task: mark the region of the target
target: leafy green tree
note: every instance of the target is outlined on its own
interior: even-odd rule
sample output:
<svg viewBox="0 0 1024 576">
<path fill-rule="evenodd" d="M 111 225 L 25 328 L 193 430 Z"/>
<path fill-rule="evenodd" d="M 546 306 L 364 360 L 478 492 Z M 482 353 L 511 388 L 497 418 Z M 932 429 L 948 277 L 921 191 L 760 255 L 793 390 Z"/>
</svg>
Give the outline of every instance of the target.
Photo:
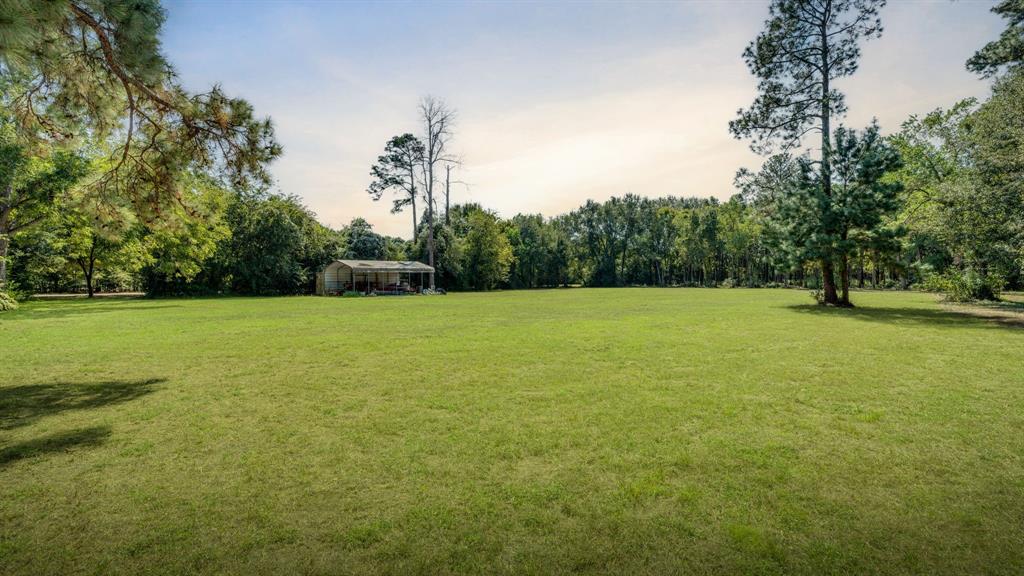
<svg viewBox="0 0 1024 576">
<path fill-rule="evenodd" d="M 655 207 L 642 230 L 640 249 L 646 262 L 650 264 L 654 284 L 661 286 L 665 285 L 668 275 L 666 267 L 671 261 L 669 256 L 676 238 L 677 231 L 673 224 L 674 213 L 671 208 L 661 207 Z"/>
<path fill-rule="evenodd" d="M 1021 64 L 1024 60 L 1024 0 L 1001 0 L 992 8 L 993 12 L 1008 20 L 1008 25 L 997 40 L 988 43 L 967 61 L 967 68 L 986 77 L 990 77 L 995 75 L 1004 68 L 1012 70 L 1020 69 Z"/>
<path fill-rule="evenodd" d="M 451 206 L 450 215 L 453 226 L 446 226 L 436 222 L 434 228 L 435 266 L 435 283 L 449 290 L 469 289 L 470 285 L 464 274 L 465 244 L 465 235 L 468 231 L 468 214 L 462 213 L 462 206 Z M 423 261 L 428 259 L 427 235 L 422 232 L 418 239 L 410 248 L 410 255 L 414 260 Z"/>
<path fill-rule="evenodd" d="M 508 279 L 510 268 L 514 260 L 512 249 L 497 216 L 490 212 L 478 209 L 470 214 L 468 220 L 469 231 L 466 237 L 465 260 L 464 268 L 469 280 L 470 287 L 479 290 L 489 290 L 497 287 Z"/>
<path fill-rule="evenodd" d="M 747 207 L 739 197 L 734 197 L 719 207 L 719 235 L 721 239 L 725 265 L 729 278 L 736 282 L 754 286 L 749 269 L 751 257 L 750 253 L 757 237 L 757 227 L 747 213 Z"/>
<path fill-rule="evenodd" d="M 0 133 L 0 291 L 6 287 L 8 278 L 8 251 L 14 235 L 27 231 L 52 216 L 60 198 L 88 173 L 88 164 L 81 156 L 59 150 L 46 157 L 33 157 L 28 154 L 24 145 L 18 144 L 4 127 L 0 127 L 7 135 Z"/>
<path fill-rule="evenodd" d="M 642 203 L 641 198 L 633 194 L 626 194 L 621 200 L 613 197 L 611 201 L 612 209 L 618 212 L 615 219 L 619 227 L 618 236 L 620 241 L 621 251 L 619 270 L 619 281 L 623 284 L 627 283 L 626 274 L 626 266 L 630 248 L 632 248 L 636 241 Z"/>
<path fill-rule="evenodd" d="M 569 236 L 569 218 L 563 215 L 550 220 L 545 230 L 548 238 L 546 242 L 549 250 L 547 264 L 542 272 L 542 286 L 568 286 L 571 279 L 570 269 L 572 258 L 572 248 Z"/>
<path fill-rule="evenodd" d="M 611 200 L 601 205 L 589 199 L 585 204 L 571 215 L 572 240 L 576 247 L 577 272 L 586 284 L 598 286 L 612 286 L 618 284 L 618 279 L 616 262 L 621 244 L 620 233 L 622 229 L 616 220 L 617 206 L 611 204 Z"/>
<path fill-rule="evenodd" d="M 508 238 L 514 258 L 514 262 L 509 277 L 511 286 L 515 288 L 534 288 L 542 285 L 542 278 L 543 272 L 548 263 L 549 249 L 547 242 L 549 237 L 545 233 L 545 222 L 543 216 L 539 214 L 526 215 L 518 214 L 509 221 L 507 229 Z"/>
<path fill-rule="evenodd" d="M 995 82 L 991 96 L 969 119 L 970 138 L 977 180 L 973 195 L 964 199 L 966 204 L 960 211 L 968 210 L 979 215 L 978 221 L 967 230 L 974 255 L 978 260 L 978 271 L 983 277 L 991 273 L 1019 278 L 1024 267 L 1024 68 L 1006 75 Z"/>
<path fill-rule="evenodd" d="M 238 292 L 253 294 L 287 294 L 300 292 L 307 281 L 306 275 L 298 256 L 301 252 L 303 242 L 301 225 L 295 221 L 294 199 L 278 196 L 260 197 L 237 197 L 228 207 L 226 218 L 231 230 L 230 240 L 222 246 L 222 258 L 225 264 L 227 279 L 232 289 Z"/>
<path fill-rule="evenodd" d="M 99 285 L 104 283 L 106 289 L 120 290 L 136 288 L 134 279 L 144 263 L 144 252 L 130 211 L 124 206 L 115 208 L 80 193 L 62 204 L 56 219 L 64 239 L 63 245 L 66 258 L 80 271 L 83 284 L 89 299 L 93 297 Z"/>
<path fill-rule="evenodd" d="M 225 220 L 225 213 L 230 202 L 230 194 L 205 177 L 194 177 L 192 183 L 184 188 L 186 210 L 179 206 L 163 220 L 141 231 L 142 241 L 145 254 L 143 271 L 144 287 L 149 294 L 180 294 L 194 292 L 217 292 L 227 287 L 216 283 L 210 273 L 216 269 L 215 259 L 219 247 L 230 239 L 232 231 Z"/>
<path fill-rule="evenodd" d="M 996 81 L 991 99 L 980 106 L 973 100 L 961 101 L 948 110 L 937 110 L 920 118 L 912 117 L 892 139 L 904 159 L 904 166 L 892 175 L 905 185 L 905 203 L 900 219 L 907 227 L 919 260 L 928 264 L 921 274 L 929 273 L 980 277 L 984 282 L 971 284 L 981 289 L 973 297 L 994 297 L 1002 278 L 1012 281 L 1019 277 L 1024 241 L 1021 231 L 1024 227 L 1021 181 L 1024 176 L 1021 160 L 1024 116 L 1021 101 L 1024 90 L 1024 75 L 1011 73 Z"/>
<path fill-rule="evenodd" d="M 398 261 L 404 261 L 409 259 L 409 252 L 410 242 L 396 237 L 384 236 L 385 245 L 383 258 L 387 260 Z"/>
<path fill-rule="evenodd" d="M 386 254 L 386 241 L 384 237 L 373 232 L 372 225 L 362 218 L 354 218 L 346 230 L 347 246 L 345 253 L 346 258 L 377 260 L 385 258 Z"/>
<path fill-rule="evenodd" d="M 898 232 L 886 226 L 887 220 L 897 209 L 902 183 L 885 178 L 887 174 L 898 169 L 902 163 L 898 151 L 881 136 L 877 123 L 873 124 L 860 134 L 851 129 L 837 129 L 834 136 L 835 144 L 833 149 L 834 177 L 834 200 L 832 207 L 834 214 L 828 218 L 835 220 L 839 241 L 833 248 L 839 255 L 840 261 L 841 305 L 851 305 L 849 298 L 850 272 L 850 256 L 858 251 L 858 244 L 876 242 L 879 238 L 893 237 Z M 819 230 L 828 228 L 823 224 Z"/>
<path fill-rule="evenodd" d="M 826 259 L 839 262 L 841 296 L 833 303 L 842 306 L 852 306 L 849 299 L 850 257 L 858 251 L 858 245 L 881 233 L 886 217 L 896 211 L 901 184 L 886 178 L 887 173 L 900 168 L 899 153 L 881 136 L 877 125 L 873 124 L 861 134 L 841 127 L 835 130 L 833 137 L 835 145 L 830 149 L 829 159 L 832 166 L 829 202 L 821 202 L 822 173 L 815 170 L 807 158 L 798 158 L 795 171 L 791 169 L 779 170 L 776 162 L 775 172 L 759 179 L 769 185 L 765 189 L 766 196 L 758 199 L 765 205 L 765 221 L 781 241 L 778 246 L 797 264 Z M 774 178 L 780 174 L 790 180 L 777 182 Z M 747 189 L 757 194 L 759 190 L 755 185 Z"/>
<path fill-rule="evenodd" d="M 16 289 L 33 293 L 50 292 L 54 293 L 74 291 L 78 278 L 77 271 L 72 266 L 67 257 L 65 238 L 55 222 L 56 218 L 49 217 L 46 225 L 38 226 L 20 234 L 12 243 L 9 255 L 10 262 L 11 278 L 17 278 Z"/>
<path fill-rule="evenodd" d="M 785 249 L 787 242 L 785 230 L 773 225 L 778 216 L 776 208 L 777 202 L 802 176 L 801 161 L 789 153 L 782 153 L 771 156 L 767 159 L 759 172 L 753 172 L 743 168 L 738 171 L 734 183 L 740 191 L 740 195 L 746 205 L 751 209 L 749 215 L 758 231 L 758 242 L 760 251 L 758 264 L 770 270 L 781 268 L 784 272 L 783 284 L 791 273 L 802 275 L 804 263 L 796 261 Z M 768 274 L 763 277 L 767 281 Z"/>
<path fill-rule="evenodd" d="M 677 230 L 675 248 L 675 258 L 680 266 L 690 271 L 688 281 L 707 286 L 716 285 L 716 266 L 721 247 L 718 231 L 718 213 L 716 204 L 705 204 L 697 207 L 677 211 L 674 221 Z"/>
<path fill-rule="evenodd" d="M 760 153 L 769 153 L 779 145 L 784 151 L 798 146 L 807 132 L 818 131 L 820 135 L 820 157 L 817 165 L 819 190 L 807 190 L 800 196 L 808 202 L 826 206 L 832 202 L 832 119 L 846 114 L 844 95 L 835 86 L 834 81 L 853 74 L 858 68 L 861 39 L 880 36 L 882 28 L 878 13 L 886 0 L 773 0 L 764 29 L 746 49 L 743 56 L 750 70 L 759 80 L 757 97 L 749 108 L 741 111 L 728 127 L 736 138 L 752 138 L 752 149 Z M 841 305 L 835 286 L 834 264 L 839 254 L 824 250 L 819 253 L 819 264 L 822 269 L 824 304 Z M 832 221 L 822 220 L 821 225 L 832 227 Z M 821 234 L 832 235 L 834 230 L 824 229 Z M 822 249 L 832 242 L 821 242 Z"/>
</svg>

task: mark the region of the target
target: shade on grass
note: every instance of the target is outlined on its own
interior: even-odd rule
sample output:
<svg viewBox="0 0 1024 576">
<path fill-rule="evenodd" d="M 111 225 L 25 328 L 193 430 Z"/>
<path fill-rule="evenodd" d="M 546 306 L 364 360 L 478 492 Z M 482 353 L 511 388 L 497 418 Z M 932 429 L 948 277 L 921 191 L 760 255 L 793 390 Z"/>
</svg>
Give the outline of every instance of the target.
<svg viewBox="0 0 1024 576">
<path fill-rule="evenodd" d="M 602 289 L 358 299 L 312 298 L 36 302 L 0 318 L 0 573 L 112 573 L 617 573 L 1020 574 L 1024 567 L 1024 330 L 943 311 L 930 296 L 905 293 L 857 293 L 855 310 L 820 310 L 804 292 L 778 290 Z"/>
</svg>

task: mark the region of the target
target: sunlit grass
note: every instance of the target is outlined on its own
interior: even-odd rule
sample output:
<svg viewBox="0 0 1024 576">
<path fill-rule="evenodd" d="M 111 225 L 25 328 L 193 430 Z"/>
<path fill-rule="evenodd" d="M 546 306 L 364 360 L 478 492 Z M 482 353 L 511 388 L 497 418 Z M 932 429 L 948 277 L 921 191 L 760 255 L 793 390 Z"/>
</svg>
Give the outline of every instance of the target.
<svg viewBox="0 0 1024 576">
<path fill-rule="evenodd" d="M 330 573 L 349 574 L 538 573 L 1019 574 L 1024 572 L 1024 329 L 948 312 L 924 294 L 856 293 L 856 310 L 820 310 L 804 292 L 779 290 L 581 289 L 424 297 L 65 301 L 30 303 L 0 321 L 0 572 L 30 574 L 117 573 Z"/>
</svg>

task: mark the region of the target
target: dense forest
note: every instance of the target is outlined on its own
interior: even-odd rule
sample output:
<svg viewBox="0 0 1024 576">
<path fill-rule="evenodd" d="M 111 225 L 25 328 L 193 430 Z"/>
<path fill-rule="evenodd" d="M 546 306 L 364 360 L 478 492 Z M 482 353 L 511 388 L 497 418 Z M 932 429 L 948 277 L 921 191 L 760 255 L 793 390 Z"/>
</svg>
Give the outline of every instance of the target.
<svg viewBox="0 0 1024 576">
<path fill-rule="evenodd" d="M 925 289 L 941 291 L 956 299 L 991 298 L 1024 284 L 1024 71 L 1021 65 L 1024 7 L 1015 0 L 1003 0 L 993 9 L 1010 23 L 1006 34 L 980 50 L 967 67 L 993 80 L 988 100 L 965 100 L 911 117 L 887 136 L 876 124 L 858 131 L 836 124 L 846 110 L 841 96 L 828 82 L 856 71 L 859 42 L 881 34 L 877 2 L 842 2 L 816 26 L 837 30 L 823 44 L 801 27 L 806 18 L 801 1 L 775 1 L 766 31 L 743 53 L 752 73 L 761 80 L 758 97 L 729 127 L 737 138 L 749 138 L 766 159 L 760 171 L 739 170 L 735 196 L 724 202 L 688 190 L 689 197 L 626 195 L 584 205 L 563 215 L 519 214 L 506 219 L 480 205 L 452 202 L 451 176 L 459 170 L 454 112 L 438 99 L 422 100 L 420 134 L 404 133 L 390 140 L 369 172 L 372 198 L 393 197 L 392 211 L 410 211 L 413 240 L 382 236 L 362 217 L 337 230 L 322 225 L 300 199 L 301 190 L 273 192 L 267 166 L 281 151 L 269 120 L 259 120 L 245 100 L 229 98 L 217 88 L 195 95 L 178 86 L 155 41 L 164 17 L 158 3 L 101 2 L 92 10 L 71 2 L 67 11 L 30 3 L 8 5 L 26 29 L 9 29 L 3 48 L 0 143 L 0 286 L 14 295 L 50 292 L 143 291 L 153 295 L 202 294 L 298 294 L 312 292 L 317 269 L 337 258 L 421 260 L 437 267 L 437 285 L 450 290 L 584 286 L 800 286 L 822 291 L 822 302 L 849 305 L 849 288 Z M 815 153 L 799 150 L 809 129 L 822 136 Z"/>
</svg>

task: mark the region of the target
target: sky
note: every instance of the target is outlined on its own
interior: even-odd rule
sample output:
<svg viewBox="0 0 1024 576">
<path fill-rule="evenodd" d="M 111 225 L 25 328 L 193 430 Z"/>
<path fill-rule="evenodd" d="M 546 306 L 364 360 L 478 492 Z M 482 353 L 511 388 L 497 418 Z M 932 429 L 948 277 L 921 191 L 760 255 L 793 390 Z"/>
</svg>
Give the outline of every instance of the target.
<svg viewBox="0 0 1024 576">
<path fill-rule="evenodd" d="M 452 202 L 477 202 L 507 218 L 519 213 L 563 214 L 586 202 L 620 195 L 730 197 L 737 168 L 758 168 L 763 160 L 727 132 L 728 121 L 754 100 L 756 83 L 741 58 L 742 49 L 758 34 L 769 11 L 767 2 L 749 0 L 669 2 L 303 2 L 170 0 L 162 42 L 185 87 L 198 92 L 218 83 L 231 95 L 249 99 L 259 115 L 271 117 L 285 154 L 271 166 L 279 191 L 301 197 L 323 223 L 336 228 L 362 216 L 381 233 L 409 238 L 412 228 L 412 213 L 391 214 L 387 198 L 375 203 L 366 192 L 370 168 L 391 136 L 418 131 L 417 104 L 426 94 L 441 98 L 458 113 L 453 149 L 463 161 L 452 191 Z M 894 132 L 909 115 L 924 113 L 966 97 L 986 97 L 990 85 L 964 69 L 965 59 L 1005 28 L 987 0 L 891 0 L 882 13 L 884 36 L 864 43 L 859 72 L 838 84 L 847 95 L 846 126 L 862 127 L 876 117 L 885 132 Z"/>
</svg>

